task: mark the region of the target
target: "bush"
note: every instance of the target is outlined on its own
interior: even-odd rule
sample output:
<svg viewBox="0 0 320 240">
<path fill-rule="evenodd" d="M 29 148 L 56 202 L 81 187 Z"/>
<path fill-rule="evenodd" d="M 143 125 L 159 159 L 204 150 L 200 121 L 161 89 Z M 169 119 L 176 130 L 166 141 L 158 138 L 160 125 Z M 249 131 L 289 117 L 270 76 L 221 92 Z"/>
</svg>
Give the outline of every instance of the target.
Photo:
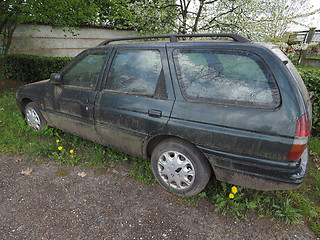
<svg viewBox="0 0 320 240">
<path fill-rule="evenodd" d="M 54 72 L 58 72 L 73 58 L 67 57 L 44 57 L 32 55 L 16 54 L 9 54 L 6 59 L 3 70 L 3 75 L 8 78 L 12 78 L 18 80 L 26 81 L 30 82 L 34 82 L 50 78 L 50 74 Z"/>
<path fill-rule="evenodd" d="M 319 135 L 320 131 L 320 69 L 312 68 L 298 68 L 300 74 L 303 79 L 308 90 L 309 91 L 314 93 L 313 108 L 313 135 Z"/>
</svg>

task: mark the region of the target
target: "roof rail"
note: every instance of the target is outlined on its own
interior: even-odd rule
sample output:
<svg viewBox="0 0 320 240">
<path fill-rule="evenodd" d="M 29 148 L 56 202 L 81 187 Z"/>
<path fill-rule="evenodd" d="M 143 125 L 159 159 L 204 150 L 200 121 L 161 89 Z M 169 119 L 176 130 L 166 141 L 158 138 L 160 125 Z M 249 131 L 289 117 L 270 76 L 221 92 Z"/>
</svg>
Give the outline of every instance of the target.
<svg viewBox="0 0 320 240">
<path fill-rule="evenodd" d="M 169 38 L 171 42 L 178 42 L 178 38 L 182 38 L 202 37 L 225 37 L 232 38 L 234 41 L 243 43 L 251 41 L 242 36 L 237 34 L 225 33 L 218 33 L 216 34 L 179 34 L 163 35 L 143 36 L 132 37 L 122 38 L 109 39 L 102 42 L 98 45 L 101 46 L 106 45 L 110 43 L 110 42 L 119 41 L 135 40 L 142 39 L 150 39 Z"/>
</svg>

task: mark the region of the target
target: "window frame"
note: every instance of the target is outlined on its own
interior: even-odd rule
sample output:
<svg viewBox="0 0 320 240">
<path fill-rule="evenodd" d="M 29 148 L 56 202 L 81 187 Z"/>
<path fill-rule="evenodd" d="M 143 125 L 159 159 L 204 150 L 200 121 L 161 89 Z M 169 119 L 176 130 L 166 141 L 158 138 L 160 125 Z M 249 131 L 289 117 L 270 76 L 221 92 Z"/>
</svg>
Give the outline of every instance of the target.
<svg viewBox="0 0 320 240">
<path fill-rule="evenodd" d="M 184 99 L 190 102 L 194 102 L 212 104 L 229 105 L 233 106 L 246 107 L 268 109 L 275 109 L 280 106 L 281 102 L 281 97 L 278 85 L 275 77 L 270 68 L 264 59 L 259 55 L 249 50 L 241 49 L 214 48 L 200 48 L 176 48 L 172 51 L 172 55 L 175 69 L 180 90 Z M 186 89 L 181 70 L 179 62 L 178 53 L 185 51 L 194 53 L 207 51 L 212 52 L 216 54 L 232 54 L 249 57 L 251 59 L 256 62 L 265 76 L 268 82 L 269 88 L 271 92 L 273 101 L 269 103 L 252 102 L 239 100 L 229 99 L 214 98 L 200 97 L 194 97 L 187 94 Z M 255 59 L 259 59 L 258 63 Z"/>
</svg>

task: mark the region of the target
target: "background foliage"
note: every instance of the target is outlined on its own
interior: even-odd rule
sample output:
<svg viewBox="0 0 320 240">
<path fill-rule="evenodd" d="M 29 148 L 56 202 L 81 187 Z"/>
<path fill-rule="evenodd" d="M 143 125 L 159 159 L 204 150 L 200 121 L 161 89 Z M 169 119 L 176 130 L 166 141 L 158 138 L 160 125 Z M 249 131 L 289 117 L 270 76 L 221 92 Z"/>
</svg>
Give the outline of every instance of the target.
<svg viewBox="0 0 320 240">
<path fill-rule="evenodd" d="M 99 6 L 98 17 L 95 23 L 101 25 L 110 25 L 116 28 L 130 28 L 143 35 L 152 34 L 160 34 L 169 33 L 174 31 L 178 14 L 176 0 L 94 0 L 94 3 Z"/>
<path fill-rule="evenodd" d="M 239 33 L 253 40 L 274 41 L 279 40 L 292 24 L 301 21 L 305 17 L 314 14 L 311 10 L 311 5 L 309 0 L 271 0 L 267 1 L 261 0 L 181 0 L 106 0 L 92 0 L 96 5 L 100 7 L 97 20 L 101 24 L 110 24 L 118 28 L 131 28 L 143 34 L 160 34 L 173 32 L 178 33 L 204 33 L 227 32 Z"/>
<path fill-rule="evenodd" d="M 318 68 L 305 68 L 299 67 L 298 69 L 301 76 L 302 77 L 309 92 L 313 92 L 314 96 L 313 104 L 312 109 L 313 107 L 313 114 L 312 118 L 313 122 L 313 135 L 319 135 L 320 133 L 320 69 Z"/>
<path fill-rule="evenodd" d="M 6 1 L 0 0 L 0 45 L 2 50 L 0 56 L 0 74 L 2 71 L 3 65 L 11 45 L 13 33 L 18 25 L 24 23 L 39 23 L 50 24 L 55 27 L 66 27 L 70 29 L 76 26 L 96 20 L 99 9 L 93 2 L 93 0 L 70 0 L 66 1 L 52 0 L 4 0 Z"/>
<path fill-rule="evenodd" d="M 55 72 L 59 72 L 72 58 L 66 57 L 44 57 L 31 55 L 15 54 L 9 54 L 6 59 L 5 64 L 3 70 L 3 75 L 7 78 L 11 78 L 24 81 L 30 82 L 34 82 L 50 78 L 50 74 Z"/>
<path fill-rule="evenodd" d="M 178 20 L 178 32 L 184 33 L 209 32 L 231 32 L 243 35 L 252 40 L 256 40 L 271 41 L 282 36 L 288 29 L 292 23 L 303 17 L 311 14 L 309 0 L 271 0 L 267 1 L 259 0 L 239 0 L 235 1 L 231 0 L 181 0 L 177 2 L 176 7 L 179 13 L 177 16 Z"/>
</svg>

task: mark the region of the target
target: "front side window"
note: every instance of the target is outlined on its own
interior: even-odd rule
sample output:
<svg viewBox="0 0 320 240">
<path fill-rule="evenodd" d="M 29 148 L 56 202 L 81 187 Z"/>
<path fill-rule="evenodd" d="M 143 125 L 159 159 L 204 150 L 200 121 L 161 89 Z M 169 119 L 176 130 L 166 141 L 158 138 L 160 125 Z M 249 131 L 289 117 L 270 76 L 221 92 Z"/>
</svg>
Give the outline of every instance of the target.
<svg viewBox="0 0 320 240">
<path fill-rule="evenodd" d="M 174 51 L 174 59 L 180 86 L 183 94 L 186 99 L 193 101 L 213 102 L 218 103 L 265 107 L 274 107 L 279 105 L 279 98 L 278 89 L 274 79 L 269 69 L 260 57 L 253 53 L 241 50 L 192 49 L 178 49 Z"/>
<path fill-rule="evenodd" d="M 121 50 L 116 53 L 111 66 L 108 76 L 106 84 L 105 89 L 123 93 L 127 93 L 150 96 L 154 95 L 157 84 L 162 67 L 160 52 L 157 50 Z"/>
<path fill-rule="evenodd" d="M 101 70 L 106 58 L 107 54 L 106 52 L 100 52 L 98 53 L 92 53 L 85 56 L 68 69 L 63 74 L 63 83 L 66 85 L 76 86 L 81 87 L 95 89 Z"/>
</svg>

